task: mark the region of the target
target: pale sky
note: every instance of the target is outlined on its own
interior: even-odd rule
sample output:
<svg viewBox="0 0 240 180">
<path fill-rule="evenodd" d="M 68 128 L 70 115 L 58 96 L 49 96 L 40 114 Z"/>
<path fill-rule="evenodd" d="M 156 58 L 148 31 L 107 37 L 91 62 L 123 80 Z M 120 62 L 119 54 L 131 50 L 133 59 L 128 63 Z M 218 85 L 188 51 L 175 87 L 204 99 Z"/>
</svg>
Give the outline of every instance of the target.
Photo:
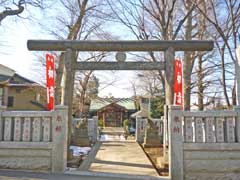
<svg viewBox="0 0 240 180">
<path fill-rule="evenodd" d="M 35 24 L 26 20 L 19 20 L 17 21 L 10 21 L 10 23 L 3 22 L 0 26 L 0 46 L 1 44 L 0 53 L 0 63 L 14 70 L 21 75 L 27 78 L 40 82 L 43 77 L 41 75 L 45 73 L 45 69 L 35 70 L 38 69 L 37 64 L 38 60 L 36 55 L 34 55 L 34 52 L 28 51 L 27 46 L 27 39 L 54 39 L 48 35 L 43 33 L 39 27 Z M 118 71 L 113 74 L 108 72 L 98 71 L 96 74 L 100 81 L 109 82 L 116 80 L 113 85 L 103 89 L 103 91 L 101 86 L 99 96 L 105 96 L 112 95 L 116 97 L 129 97 L 133 95 L 130 89 L 130 82 L 134 76 L 134 72 L 130 71 Z"/>
</svg>

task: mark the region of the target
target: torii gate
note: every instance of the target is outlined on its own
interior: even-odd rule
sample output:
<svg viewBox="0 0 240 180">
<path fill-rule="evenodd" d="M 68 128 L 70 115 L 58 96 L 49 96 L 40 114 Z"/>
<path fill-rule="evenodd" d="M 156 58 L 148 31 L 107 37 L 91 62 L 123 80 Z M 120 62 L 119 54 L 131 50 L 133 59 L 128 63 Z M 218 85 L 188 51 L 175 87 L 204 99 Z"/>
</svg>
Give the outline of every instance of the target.
<svg viewBox="0 0 240 180">
<path fill-rule="evenodd" d="M 72 113 L 72 103 L 74 83 L 74 75 L 76 70 L 165 70 L 165 87 L 166 105 L 170 105 L 173 104 L 173 99 L 174 91 L 173 87 L 174 81 L 174 65 L 175 51 L 211 51 L 213 48 L 213 41 L 202 41 L 196 40 L 186 41 L 182 40 L 162 41 L 161 40 L 121 41 L 84 40 L 28 40 L 27 45 L 28 49 L 34 51 L 66 51 L 65 62 L 65 69 L 64 78 L 65 82 L 64 88 L 64 92 L 62 95 L 62 104 L 69 106 L 69 118 L 71 117 Z M 164 51 L 164 56 L 165 62 L 74 62 L 73 53 L 75 51 Z M 71 120 L 72 119 L 68 119 L 68 125 L 70 126 Z"/>
<path fill-rule="evenodd" d="M 64 81 L 64 91 L 62 95 L 62 104 L 69 106 L 68 113 L 68 129 L 71 129 L 72 105 L 74 82 L 74 76 L 76 70 L 165 70 L 165 87 L 166 105 L 170 105 L 173 104 L 174 88 L 173 90 L 174 80 L 174 67 L 175 51 L 211 51 L 213 48 L 213 41 L 204 41 L 194 40 L 188 41 L 180 40 L 168 41 L 152 40 L 130 41 L 112 41 L 90 40 L 83 41 L 79 40 L 28 40 L 27 45 L 29 50 L 36 51 L 66 51 L 65 61 L 64 62 L 65 66 Z M 164 58 L 165 62 L 74 62 L 73 51 L 164 51 Z M 164 123 L 164 130 L 168 129 L 166 123 Z M 166 138 L 164 135 L 164 145 L 166 142 Z M 171 175 L 171 168 L 170 173 Z"/>
</svg>

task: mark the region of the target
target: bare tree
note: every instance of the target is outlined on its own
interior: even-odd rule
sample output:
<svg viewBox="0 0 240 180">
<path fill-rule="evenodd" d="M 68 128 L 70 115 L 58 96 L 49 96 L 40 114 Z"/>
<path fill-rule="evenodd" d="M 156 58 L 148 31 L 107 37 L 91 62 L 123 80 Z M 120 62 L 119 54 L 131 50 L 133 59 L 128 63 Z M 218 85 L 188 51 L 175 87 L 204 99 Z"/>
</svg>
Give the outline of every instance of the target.
<svg viewBox="0 0 240 180">
<path fill-rule="evenodd" d="M 130 32 L 134 35 L 136 39 L 141 40 L 157 39 L 162 40 L 174 40 L 178 38 L 181 38 L 183 33 L 181 31 L 185 22 L 192 16 L 192 12 L 195 8 L 195 4 L 193 3 L 188 7 L 186 13 L 182 13 L 181 6 L 182 1 L 178 0 L 169 0 L 171 1 L 164 0 L 160 1 L 156 0 L 137 0 L 133 1 L 129 0 L 123 1 L 118 0 L 116 4 L 112 2 L 114 1 L 108 0 L 108 3 L 115 16 L 113 18 L 118 22 L 122 24 L 129 29 Z M 145 60 L 155 61 L 159 61 L 163 60 L 163 56 L 155 52 L 147 52 L 149 53 L 145 56 Z M 185 63 L 185 67 L 186 71 L 188 71 L 184 77 L 189 78 L 191 75 L 193 63 L 192 62 L 191 57 L 187 57 L 187 63 Z M 163 72 L 159 70 L 159 76 L 160 76 L 163 87 L 165 87 L 165 76 Z M 190 103 L 190 92 L 189 90 L 184 93 L 188 93 L 189 105 Z M 184 82 L 191 83 L 191 80 Z"/>
<path fill-rule="evenodd" d="M 222 70 L 222 84 L 224 92 L 224 96 L 228 107 L 230 107 L 230 103 L 227 90 L 226 79 L 225 59 L 226 53 L 229 59 L 231 59 L 234 65 L 235 72 L 239 70 L 236 68 L 238 68 L 236 59 L 235 50 L 237 47 L 237 33 L 239 32 L 240 24 L 240 2 L 237 0 L 226 0 L 220 1 L 214 0 L 210 0 L 207 4 L 208 8 L 208 12 L 204 11 L 203 6 L 196 4 L 198 9 L 215 30 L 216 34 L 215 38 L 214 38 L 221 58 Z M 236 103 L 236 90 L 235 85 L 236 79 L 234 79 L 232 86 L 232 104 L 235 105 Z"/>
<path fill-rule="evenodd" d="M 94 80 L 96 84 L 94 85 L 99 86 L 99 82 L 96 81 L 98 81 L 95 77 L 93 73 L 93 71 L 84 71 L 82 72 L 77 73 L 75 87 L 76 87 L 75 94 L 77 94 L 77 109 L 76 107 L 77 116 L 86 117 L 88 112 L 88 109 L 84 108 L 90 103 L 92 97 L 91 95 L 95 93 L 90 92 L 92 89 L 97 87 L 91 87 L 91 80 Z M 107 53 L 106 52 L 103 52 L 99 53 L 89 53 L 89 58 L 85 58 L 84 61 L 88 61 L 88 60 L 97 62 L 101 61 L 106 57 Z M 96 96 L 98 92 L 97 90 L 96 94 Z"/>
<path fill-rule="evenodd" d="M 184 81 L 183 86 L 184 104 L 184 110 L 190 110 L 191 100 L 191 76 L 194 64 L 194 54 L 191 52 L 184 52 L 183 72 L 183 77 Z M 186 0 L 184 3 L 186 14 L 189 13 L 188 17 L 186 19 L 185 32 L 184 39 L 187 40 L 192 40 L 193 36 L 192 34 L 193 30 L 193 12 L 190 10 L 194 7 L 193 3 L 194 2 L 190 0 Z"/>
<path fill-rule="evenodd" d="M 197 102 L 192 102 L 193 105 L 197 106 L 199 110 L 203 110 L 210 106 L 215 104 L 215 99 L 223 93 L 219 90 L 221 89 L 221 85 L 219 79 L 220 70 L 221 66 L 222 65 L 217 62 L 216 64 L 216 54 L 218 54 L 214 51 L 210 53 L 207 52 L 203 53 L 202 52 L 198 53 L 196 57 L 194 58 L 196 62 L 191 75 L 192 80 L 191 87 L 191 96 L 194 100 L 196 96 Z"/>
<path fill-rule="evenodd" d="M 30 6 L 44 9 L 43 8 L 47 7 L 47 1 L 45 0 L 0 0 L 0 25 L 2 21 L 8 17 L 13 16 L 21 17 L 20 15 L 22 14 L 27 6 Z"/>
<path fill-rule="evenodd" d="M 135 82 L 137 88 L 136 93 L 138 94 L 147 95 L 153 97 L 160 94 L 164 94 L 164 90 L 162 85 L 160 77 L 158 76 L 158 72 L 156 71 L 145 71 L 137 74 L 138 78 L 137 82 Z"/>
<path fill-rule="evenodd" d="M 42 24 L 49 33 L 53 35 L 59 39 L 78 40 L 84 40 L 100 36 L 104 34 L 104 32 L 101 28 L 104 24 L 105 19 L 106 15 L 103 10 L 105 7 L 100 0 L 61 0 L 58 2 L 59 8 L 55 17 L 49 17 L 47 24 L 51 23 L 51 26 L 44 24 Z M 63 52 L 59 54 L 58 63 L 58 69 L 56 70 L 55 91 L 55 103 L 60 105 L 62 90 L 61 83 L 64 70 L 64 63 L 65 53 Z M 71 136 L 72 116 L 72 103 L 70 100 L 68 114 L 68 145 L 70 145 Z M 84 61 L 88 60 L 84 53 L 80 53 L 75 51 L 73 59 L 75 63 L 80 60 Z M 81 90 L 86 89 L 87 84 L 92 72 L 87 72 L 86 74 L 82 74 L 82 79 L 81 83 L 84 88 Z M 83 94 L 85 93 L 83 90 Z"/>
</svg>

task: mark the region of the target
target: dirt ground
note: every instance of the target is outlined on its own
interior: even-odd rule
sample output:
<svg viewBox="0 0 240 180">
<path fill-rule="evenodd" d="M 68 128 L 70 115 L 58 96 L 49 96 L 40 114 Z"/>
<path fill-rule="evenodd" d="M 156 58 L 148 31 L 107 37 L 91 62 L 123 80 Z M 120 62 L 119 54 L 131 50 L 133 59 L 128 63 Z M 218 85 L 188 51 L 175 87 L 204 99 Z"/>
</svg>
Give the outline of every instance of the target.
<svg viewBox="0 0 240 180">
<path fill-rule="evenodd" d="M 163 166 L 159 164 L 158 165 L 157 158 L 162 157 L 163 157 L 163 148 L 161 147 L 149 147 L 147 148 L 143 148 L 148 157 L 149 157 L 157 170 L 160 176 L 168 176 L 169 172 L 168 174 L 168 166 L 161 167 Z"/>
</svg>

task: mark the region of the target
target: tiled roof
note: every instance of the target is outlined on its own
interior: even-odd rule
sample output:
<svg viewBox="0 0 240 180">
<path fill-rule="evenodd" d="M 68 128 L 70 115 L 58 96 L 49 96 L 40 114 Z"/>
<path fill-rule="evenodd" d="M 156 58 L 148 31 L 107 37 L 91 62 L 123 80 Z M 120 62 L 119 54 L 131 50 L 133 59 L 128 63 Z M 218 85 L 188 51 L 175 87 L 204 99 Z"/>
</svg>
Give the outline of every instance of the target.
<svg viewBox="0 0 240 180">
<path fill-rule="evenodd" d="M 112 103 L 115 103 L 121 106 L 126 108 L 128 110 L 135 110 L 136 108 L 134 102 L 134 100 L 130 98 L 103 98 L 97 97 L 99 98 L 93 99 L 91 100 L 90 111 L 95 111 L 100 109 Z"/>
<path fill-rule="evenodd" d="M 8 81 L 11 77 L 12 76 L 1 75 L 0 73 L 0 84 L 2 84 L 8 82 Z"/>
<path fill-rule="evenodd" d="M 22 76 L 18 74 L 13 70 L 12 69 L 1 64 L 0 65 L 0 84 L 4 84 L 6 83 L 10 86 L 15 86 L 15 85 L 19 86 L 23 85 L 21 86 L 28 86 L 37 85 L 39 84 L 35 82 Z"/>
<path fill-rule="evenodd" d="M 37 83 L 24 77 L 23 77 L 20 75 L 16 73 L 15 73 L 11 78 L 9 82 L 10 86 L 12 84 L 24 84 L 22 85 L 27 84 L 37 84 Z"/>
</svg>

